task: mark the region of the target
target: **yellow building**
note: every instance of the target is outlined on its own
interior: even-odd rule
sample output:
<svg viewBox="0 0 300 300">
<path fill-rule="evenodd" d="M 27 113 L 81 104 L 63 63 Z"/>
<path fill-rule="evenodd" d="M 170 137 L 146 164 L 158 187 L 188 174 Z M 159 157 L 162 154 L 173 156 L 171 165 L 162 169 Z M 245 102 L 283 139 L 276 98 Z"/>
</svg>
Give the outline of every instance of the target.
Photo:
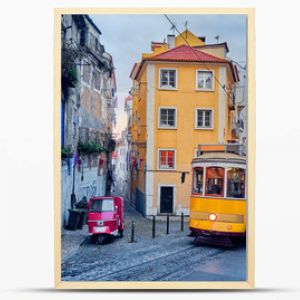
<svg viewBox="0 0 300 300">
<path fill-rule="evenodd" d="M 189 202 L 191 190 L 191 162 L 195 155 L 199 144 L 222 144 L 236 141 L 235 126 L 235 116 L 236 112 L 234 100 L 235 86 L 238 80 L 237 68 L 225 57 L 228 50 L 226 43 L 209 45 L 205 44 L 205 38 L 199 38 L 187 30 L 177 36 L 169 35 L 166 43 L 151 42 L 151 54 L 142 54 L 142 60 L 134 66 L 130 75 L 133 80 L 133 106 L 131 120 L 131 173 L 132 203 L 146 216 L 166 214 L 180 215 L 182 211 L 189 215 Z"/>
</svg>

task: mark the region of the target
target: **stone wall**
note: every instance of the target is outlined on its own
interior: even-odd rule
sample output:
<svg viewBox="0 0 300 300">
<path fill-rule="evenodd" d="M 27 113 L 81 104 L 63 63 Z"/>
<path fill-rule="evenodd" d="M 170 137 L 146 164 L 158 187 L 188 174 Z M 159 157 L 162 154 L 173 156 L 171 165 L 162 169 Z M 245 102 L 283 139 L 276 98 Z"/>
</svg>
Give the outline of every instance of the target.
<svg viewBox="0 0 300 300">
<path fill-rule="evenodd" d="M 83 171 L 83 179 L 82 176 L 82 171 L 78 172 L 78 168 L 75 168 L 75 193 L 77 202 L 81 200 L 85 197 L 89 199 L 93 196 L 105 196 L 105 178 L 106 178 L 105 174 L 98 175 L 98 167 L 93 167 L 91 168 L 84 166 Z M 65 225 L 68 221 L 69 212 L 68 211 L 71 207 L 71 198 L 73 182 L 73 173 L 72 162 L 71 165 L 69 174 L 68 172 L 68 167 L 66 163 L 64 163 L 61 168 L 61 172 L 62 176 L 61 181 L 62 211 L 62 225 Z"/>
<path fill-rule="evenodd" d="M 142 192 L 137 188 L 136 188 L 135 192 L 136 208 L 141 214 L 145 216 L 146 214 L 146 197 L 144 193 Z"/>
</svg>

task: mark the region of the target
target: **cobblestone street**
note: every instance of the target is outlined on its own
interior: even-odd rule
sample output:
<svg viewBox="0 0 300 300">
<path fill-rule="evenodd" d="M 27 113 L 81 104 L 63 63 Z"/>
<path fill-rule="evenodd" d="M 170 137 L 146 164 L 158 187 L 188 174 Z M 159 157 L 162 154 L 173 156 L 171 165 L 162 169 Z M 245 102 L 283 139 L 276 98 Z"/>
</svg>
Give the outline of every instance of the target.
<svg viewBox="0 0 300 300">
<path fill-rule="evenodd" d="M 123 238 L 117 238 L 103 245 L 96 245 L 88 238 L 86 228 L 72 232 L 63 230 L 62 241 L 62 280 L 67 281 L 153 281 L 158 280 L 171 281 L 186 280 L 184 281 L 207 280 L 245 280 L 245 247 L 231 249 L 216 247 L 199 246 L 193 242 L 194 238 L 188 236 L 188 217 L 185 221 L 184 231 L 180 231 L 180 219 L 170 221 L 170 234 L 166 235 L 166 220 L 156 220 L 156 238 L 152 239 L 152 221 L 143 217 L 126 203 L 125 214 L 125 229 Z M 136 223 L 135 243 L 129 243 L 132 220 Z"/>
</svg>

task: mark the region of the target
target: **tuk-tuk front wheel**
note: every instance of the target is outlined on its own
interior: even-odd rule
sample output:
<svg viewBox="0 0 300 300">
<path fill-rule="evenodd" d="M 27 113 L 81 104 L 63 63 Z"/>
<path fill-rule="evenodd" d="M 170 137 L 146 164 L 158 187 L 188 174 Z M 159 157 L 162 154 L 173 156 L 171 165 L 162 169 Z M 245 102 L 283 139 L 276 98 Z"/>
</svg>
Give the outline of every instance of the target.
<svg viewBox="0 0 300 300">
<path fill-rule="evenodd" d="M 123 229 L 119 229 L 119 237 L 121 237 L 122 239 L 123 235 Z"/>
<path fill-rule="evenodd" d="M 97 236 L 96 242 L 99 246 L 100 245 L 104 243 L 105 237 L 104 235 L 100 234 Z"/>
</svg>

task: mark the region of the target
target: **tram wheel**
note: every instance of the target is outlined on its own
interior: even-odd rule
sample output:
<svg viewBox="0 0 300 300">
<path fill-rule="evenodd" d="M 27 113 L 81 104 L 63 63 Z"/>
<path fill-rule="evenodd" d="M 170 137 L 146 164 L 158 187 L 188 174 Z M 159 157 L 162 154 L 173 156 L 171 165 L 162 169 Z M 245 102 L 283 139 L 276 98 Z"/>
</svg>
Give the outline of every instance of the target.
<svg viewBox="0 0 300 300">
<path fill-rule="evenodd" d="M 231 240 L 233 243 L 235 247 L 241 247 L 246 245 L 246 237 L 232 237 Z"/>
</svg>

